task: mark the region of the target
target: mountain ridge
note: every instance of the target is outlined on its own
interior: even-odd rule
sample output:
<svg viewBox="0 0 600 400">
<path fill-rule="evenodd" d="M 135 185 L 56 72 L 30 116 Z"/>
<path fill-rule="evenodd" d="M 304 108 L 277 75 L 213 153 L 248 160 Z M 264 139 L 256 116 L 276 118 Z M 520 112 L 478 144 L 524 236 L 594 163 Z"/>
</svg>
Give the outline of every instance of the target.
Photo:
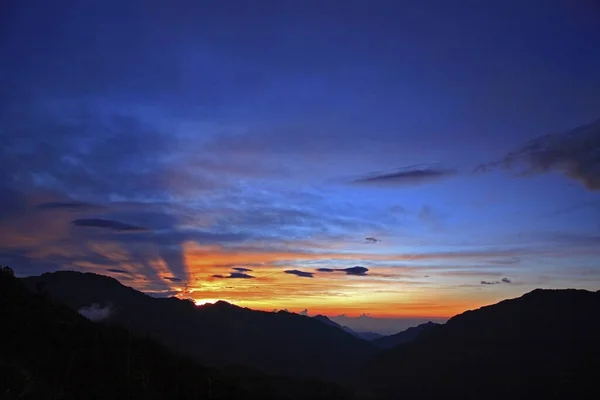
<svg viewBox="0 0 600 400">
<path fill-rule="evenodd" d="M 347 379 L 348 374 L 376 351 L 375 346 L 348 333 L 308 317 L 292 313 L 276 313 L 246 309 L 225 302 L 196 306 L 192 301 L 173 298 L 154 298 L 126 286 L 114 279 L 95 274 L 70 271 L 62 271 L 21 279 L 32 290 L 42 290 L 54 299 L 76 310 L 95 304 L 113 309 L 108 320 L 139 334 L 149 335 L 177 353 L 190 355 L 208 366 L 245 365 L 256 368 L 268 374 L 273 373 L 291 376 L 329 379 L 338 381 Z"/>
<path fill-rule="evenodd" d="M 211 399 L 276 399 L 302 400 L 309 398 L 330 399 L 353 399 L 352 395 L 339 386 L 323 382 L 268 376 L 246 368 L 234 370 L 218 370 L 204 367 L 188 357 L 172 354 L 166 348 L 150 338 L 136 335 L 114 324 L 92 322 L 69 307 L 54 301 L 46 295 L 34 293 L 7 268 L 0 270 L 0 320 L 5 324 L 0 331 L 0 394 L 1 399 L 49 400 L 54 399 L 170 399 L 190 400 Z"/>
<path fill-rule="evenodd" d="M 416 339 L 424 330 L 430 329 L 441 324 L 436 323 L 430 321 L 417 325 L 418 326 L 408 328 L 405 330 L 392 335 L 384 336 L 373 340 L 374 344 L 383 349 L 389 349 L 394 347 L 400 344 L 409 342 Z"/>
<path fill-rule="evenodd" d="M 376 355 L 363 367 L 361 376 L 367 377 L 367 386 L 381 399 L 394 399 L 401 395 L 415 399 L 445 398 L 486 399 L 575 398 L 599 398 L 600 394 L 596 381 L 600 373 L 600 322 L 597 317 L 600 306 L 600 292 L 573 289 L 559 290 L 538 289 L 517 298 L 505 300 L 456 315 L 444 324 L 424 331 L 412 342 L 404 343 Z"/>
</svg>

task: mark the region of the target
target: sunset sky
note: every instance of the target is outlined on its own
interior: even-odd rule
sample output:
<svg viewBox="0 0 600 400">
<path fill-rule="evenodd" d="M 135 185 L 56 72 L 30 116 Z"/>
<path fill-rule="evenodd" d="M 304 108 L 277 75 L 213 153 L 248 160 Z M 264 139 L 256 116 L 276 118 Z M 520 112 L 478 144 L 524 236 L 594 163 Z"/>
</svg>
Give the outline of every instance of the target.
<svg viewBox="0 0 600 400">
<path fill-rule="evenodd" d="M 442 318 L 538 288 L 600 289 L 600 4 L 594 1 L 373 1 L 295 0 L 227 1 L 10 1 L 0 18 L 0 260 L 22 277 L 62 269 L 96 272 L 153 295 L 192 298 L 199 304 L 222 299 L 250 308 L 339 315 L 390 318 Z"/>
</svg>

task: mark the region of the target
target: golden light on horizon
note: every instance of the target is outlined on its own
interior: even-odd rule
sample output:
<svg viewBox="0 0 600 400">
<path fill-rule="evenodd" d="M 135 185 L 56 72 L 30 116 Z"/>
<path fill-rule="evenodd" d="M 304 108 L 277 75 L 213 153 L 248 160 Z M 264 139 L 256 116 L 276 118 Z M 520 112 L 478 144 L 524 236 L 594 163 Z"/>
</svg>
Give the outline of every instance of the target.
<svg viewBox="0 0 600 400">
<path fill-rule="evenodd" d="M 225 301 L 232 304 L 236 303 L 230 300 L 213 298 L 201 298 L 199 299 L 195 299 L 193 300 L 196 306 L 198 306 L 217 303 L 219 301 Z"/>
</svg>

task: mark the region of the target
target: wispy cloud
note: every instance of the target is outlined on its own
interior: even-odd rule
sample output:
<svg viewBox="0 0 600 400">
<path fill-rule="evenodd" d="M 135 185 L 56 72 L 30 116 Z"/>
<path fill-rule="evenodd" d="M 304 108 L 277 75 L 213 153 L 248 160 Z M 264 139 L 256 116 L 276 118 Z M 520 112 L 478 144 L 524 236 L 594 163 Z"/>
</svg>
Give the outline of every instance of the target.
<svg viewBox="0 0 600 400">
<path fill-rule="evenodd" d="M 504 283 L 505 284 L 511 284 L 512 282 L 512 280 L 508 278 L 504 277 L 506 278 L 503 278 L 499 281 L 488 281 L 482 280 L 480 283 L 480 284 L 485 285 L 496 285 Z"/>
<path fill-rule="evenodd" d="M 378 186 L 376 185 L 388 186 L 415 185 L 429 182 L 452 176 L 457 172 L 453 170 L 440 168 L 430 164 L 416 165 L 403 167 L 393 171 L 375 173 L 355 179 L 352 183 L 357 184 Z"/>
<path fill-rule="evenodd" d="M 109 267 L 106 271 L 108 272 L 120 274 L 125 274 L 129 275 L 130 273 L 131 272 L 122 269 L 110 268 Z"/>
<path fill-rule="evenodd" d="M 72 221 L 73 225 L 78 227 L 99 228 L 111 230 L 119 232 L 149 231 L 150 229 L 143 227 L 128 224 L 117 221 L 107 219 L 95 218 L 90 218 L 88 219 L 79 219 Z"/>
<path fill-rule="evenodd" d="M 103 208 L 97 205 L 88 203 L 80 202 L 64 202 L 54 201 L 52 202 L 44 202 L 37 205 L 36 208 L 43 210 L 57 210 L 80 211 L 87 211 L 99 209 Z"/>
<path fill-rule="evenodd" d="M 184 281 L 180 278 L 168 276 L 163 276 L 162 278 L 172 282 L 181 282 Z"/>
<path fill-rule="evenodd" d="M 564 132 L 542 136 L 529 141 L 521 148 L 508 154 L 498 161 L 478 166 L 475 171 L 486 171 L 491 169 L 500 168 L 511 170 L 518 170 L 519 175 L 524 176 L 552 171 L 558 171 L 570 178 L 578 181 L 588 189 L 593 191 L 600 190 L 600 119 L 589 124 Z"/>
</svg>

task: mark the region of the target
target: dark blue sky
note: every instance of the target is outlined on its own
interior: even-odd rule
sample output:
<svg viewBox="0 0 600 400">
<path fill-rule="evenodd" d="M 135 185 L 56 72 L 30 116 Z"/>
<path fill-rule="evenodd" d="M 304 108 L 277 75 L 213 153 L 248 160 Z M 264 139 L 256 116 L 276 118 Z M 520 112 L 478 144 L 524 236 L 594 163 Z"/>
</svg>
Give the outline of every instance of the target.
<svg viewBox="0 0 600 400">
<path fill-rule="evenodd" d="M 442 316 L 539 287 L 599 287 L 600 273 L 600 5 L 594 1 L 103 1 L 8 1 L 0 20 L 0 129 L 1 147 L 0 260 L 24 275 L 65 268 L 108 273 L 146 292 L 177 293 L 203 301 L 222 298 L 259 308 L 288 308 L 352 314 Z M 348 273 L 353 266 L 368 268 L 368 273 Z"/>
</svg>

